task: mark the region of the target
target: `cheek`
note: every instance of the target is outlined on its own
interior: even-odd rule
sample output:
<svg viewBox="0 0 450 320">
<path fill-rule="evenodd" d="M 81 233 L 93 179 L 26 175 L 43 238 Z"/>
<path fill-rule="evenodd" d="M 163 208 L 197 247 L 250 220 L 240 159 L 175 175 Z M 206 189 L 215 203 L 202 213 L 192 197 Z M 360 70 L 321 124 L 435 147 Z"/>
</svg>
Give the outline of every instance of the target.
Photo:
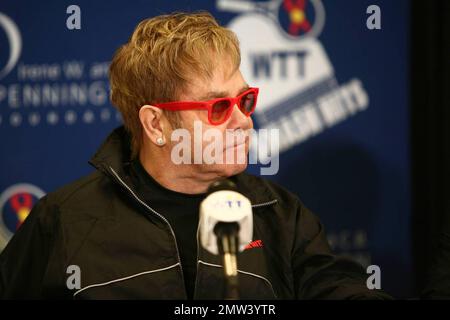
<svg viewBox="0 0 450 320">
<path fill-rule="evenodd" d="M 190 110 L 183 110 L 185 111 L 180 111 L 180 116 L 183 128 L 185 128 L 189 130 L 192 128 L 193 128 L 193 124 L 196 117 L 194 111 Z"/>
<path fill-rule="evenodd" d="M 211 144 L 212 142 L 216 142 L 216 141 L 220 135 L 223 146 L 225 144 L 226 130 L 226 125 L 222 124 L 223 125 L 214 126 L 216 125 L 211 125 L 208 123 L 203 122 L 202 125 L 202 143 L 204 147 L 207 145 Z M 205 134 L 206 131 L 209 131 L 207 136 L 208 136 L 213 140 L 205 140 L 206 137 Z M 215 138 L 211 138 L 212 135 Z"/>
<path fill-rule="evenodd" d="M 203 125 L 208 124 L 208 111 L 206 110 L 194 110 L 196 111 L 192 111 L 192 117 L 193 121 L 201 121 Z"/>
</svg>

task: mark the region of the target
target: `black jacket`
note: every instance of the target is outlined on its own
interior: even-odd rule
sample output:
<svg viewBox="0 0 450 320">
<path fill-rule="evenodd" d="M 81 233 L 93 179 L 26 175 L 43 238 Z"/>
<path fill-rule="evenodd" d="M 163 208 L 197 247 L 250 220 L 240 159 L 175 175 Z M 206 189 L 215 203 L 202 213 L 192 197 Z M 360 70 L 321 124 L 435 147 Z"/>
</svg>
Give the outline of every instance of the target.
<svg viewBox="0 0 450 320">
<path fill-rule="evenodd" d="M 154 299 L 186 299 L 183 277 L 183 274 L 174 233 L 166 219 L 152 208 L 152 204 L 143 202 L 134 191 L 127 172 L 129 161 L 129 138 L 121 127 L 111 134 L 90 162 L 97 170 L 88 176 L 48 194 L 40 200 L 0 256 L 0 298 Z M 241 193 L 248 197 L 253 205 L 254 223 L 254 240 L 260 240 L 262 245 L 244 251 L 239 257 L 239 278 L 241 298 L 260 299 L 304 299 L 389 298 L 384 293 L 367 289 L 366 284 L 367 275 L 359 264 L 332 256 L 321 223 L 299 200 L 296 196 L 270 181 L 243 173 L 232 178 Z M 221 299 L 223 295 L 223 272 L 220 258 L 210 254 L 199 246 L 195 299 Z M 66 284 L 69 275 L 66 268 L 71 265 L 78 265 L 81 271 L 81 288 L 69 290 Z"/>
</svg>

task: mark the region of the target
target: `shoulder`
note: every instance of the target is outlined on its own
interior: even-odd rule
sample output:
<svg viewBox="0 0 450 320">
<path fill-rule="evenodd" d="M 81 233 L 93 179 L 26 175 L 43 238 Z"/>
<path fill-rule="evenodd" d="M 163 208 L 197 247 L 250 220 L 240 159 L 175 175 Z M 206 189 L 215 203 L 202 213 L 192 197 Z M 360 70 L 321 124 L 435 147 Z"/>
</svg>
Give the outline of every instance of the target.
<svg viewBox="0 0 450 320">
<path fill-rule="evenodd" d="M 271 180 L 246 173 L 242 173 L 234 177 L 238 186 L 238 190 L 248 197 L 251 201 L 252 205 L 256 205 L 257 208 L 259 204 L 265 204 L 274 202 L 273 211 L 280 218 L 296 225 L 302 226 L 302 228 L 306 226 L 309 230 L 320 228 L 321 224 L 319 217 L 306 207 L 298 195 L 278 183 Z"/>
<path fill-rule="evenodd" d="M 296 193 L 290 191 L 276 182 L 271 180 L 247 173 L 241 173 L 235 177 L 238 189 L 248 196 L 254 204 L 276 200 L 280 205 L 300 205 L 301 203 Z"/>
<path fill-rule="evenodd" d="M 101 188 L 101 183 L 104 178 L 104 175 L 97 171 L 96 171 L 88 175 L 80 178 L 72 182 L 62 186 L 55 190 L 47 194 L 48 203 L 53 204 L 60 206 L 70 205 L 70 204 L 79 200 L 84 200 L 88 199 L 94 195 L 96 195 Z"/>
<path fill-rule="evenodd" d="M 40 218 L 45 220 L 54 219 L 74 220 L 87 217 L 92 218 L 96 218 L 101 215 L 105 215 L 107 211 L 105 208 L 111 199 L 113 184 L 110 179 L 100 172 L 96 171 L 92 173 L 63 186 L 49 193 L 39 201 L 33 209 Z"/>
</svg>

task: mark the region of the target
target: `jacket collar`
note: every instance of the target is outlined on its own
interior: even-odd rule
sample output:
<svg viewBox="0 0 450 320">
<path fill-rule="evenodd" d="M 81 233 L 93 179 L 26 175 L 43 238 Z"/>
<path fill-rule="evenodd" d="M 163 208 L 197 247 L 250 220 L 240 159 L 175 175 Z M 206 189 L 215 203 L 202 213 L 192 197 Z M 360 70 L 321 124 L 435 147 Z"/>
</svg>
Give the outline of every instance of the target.
<svg viewBox="0 0 450 320">
<path fill-rule="evenodd" d="M 124 173 L 124 165 L 130 162 L 131 160 L 130 136 L 123 126 L 121 126 L 112 131 L 96 152 L 88 162 L 97 169 L 107 174 L 111 172 L 109 167 L 111 167 L 117 172 Z"/>
<path fill-rule="evenodd" d="M 130 136 L 124 127 L 125 126 L 121 126 L 112 131 L 90 160 L 89 163 L 98 170 L 109 176 L 112 176 L 112 169 L 125 181 L 129 181 L 126 168 L 131 161 L 131 149 Z M 253 205 L 257 205 L 266 204 L 277 200 L 276 195 L 268 183 L 259 178 L 244 172 L 234 176 L 230 177 L 236 184 L 239 191 L 249 199 Z"/>
</svg>

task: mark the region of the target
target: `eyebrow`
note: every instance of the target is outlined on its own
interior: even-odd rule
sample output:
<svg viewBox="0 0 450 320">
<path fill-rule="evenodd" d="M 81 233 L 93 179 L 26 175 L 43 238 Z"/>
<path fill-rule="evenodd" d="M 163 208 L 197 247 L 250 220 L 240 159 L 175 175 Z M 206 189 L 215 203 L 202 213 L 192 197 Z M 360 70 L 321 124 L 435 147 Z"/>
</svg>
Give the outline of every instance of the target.
<svg viewBox="0 0 450 320">
<path fill-rule="evenodd" d="M 198 101 L 202 101 L 214 99 L 219 98 L 229 97 L 230 96 L 229 92 L 225 91 L 213 91 L 209 92 L 205 95 L 201 97 Z M 244 92 L 250 88 L 248 84 L 245 84 L 239 91 L 238 95 Z"/>
</svg>

